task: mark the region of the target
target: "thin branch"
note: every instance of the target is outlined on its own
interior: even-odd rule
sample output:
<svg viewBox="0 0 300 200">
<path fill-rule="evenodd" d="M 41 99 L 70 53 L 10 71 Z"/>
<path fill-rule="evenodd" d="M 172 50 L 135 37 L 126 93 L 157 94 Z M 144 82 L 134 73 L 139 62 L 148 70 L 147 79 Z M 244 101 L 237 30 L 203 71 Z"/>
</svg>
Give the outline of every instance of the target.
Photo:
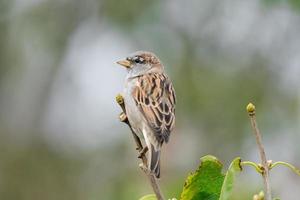
<svg viewBox="0 0 300 200">
<path fill-rule="evenodd" d="M 295 173 L 300 176 L 300 170 L 298 169 L 294 166 L 288 163 L 282 161 L 279 161 L 272 163 L 270 167 L 270 169 L 274 168 L 276 166 L 281 165 L 285 166 L 289 168 Z"/>
<path fill-rule="evenodd" d="M 269 166 L 268 162 L 266 158 L 266 155 L 263 144 L 262 143 L 262 138 L 259 130 L 257 124 L 255 114 L 255 106 L 251 103 L 249 103 L 247 107 L 247 110 L 250 118 L 251 124 L 253 131 L 258 147 L 262 164 L 263 168 L 263 172 L 262 174 L 264 182 L 266 193 L 266 200 L 272 200 L 271 188 L 270 184 L 269 175 Z"/>
<path fill-rule="evenodd" d="M 141 141 L 134 131 L 133 130 L 130 124 L 126 115 L 126 112 L 125 105 L 123 97 L 119 94 L 116 98 L 117 103 L 119 104 L 123 111 L 124 112 L 120 114 L 120 121 L 127 124 L 129 127 L 131 131 L 135 142 L 137 147 L 136 146 L 136 151 L 137 149 L 140 153 L 143 149 L 143 146 Z M 157 198 L 157 200 L 164 200 L 164 198 L 156 178 L 153 174 L 147 173 L 145 172 L 151 185 L 154 192 Z M 142 153 L 141 157 L 140 157 L 145 167 L 146 165 L 147 167 L 147 158 L 144 153 L 143 155 Z"/>
<path fill-rule="evenodd" d="M 251 161 L 242 161 L 240 164 L 244 166 L 246 166 L 246 165 L 254 167 L 257 172 L 261 174 L 263 174 L 263 170 L 261 169 L 259 165 Z"/>
</svg>

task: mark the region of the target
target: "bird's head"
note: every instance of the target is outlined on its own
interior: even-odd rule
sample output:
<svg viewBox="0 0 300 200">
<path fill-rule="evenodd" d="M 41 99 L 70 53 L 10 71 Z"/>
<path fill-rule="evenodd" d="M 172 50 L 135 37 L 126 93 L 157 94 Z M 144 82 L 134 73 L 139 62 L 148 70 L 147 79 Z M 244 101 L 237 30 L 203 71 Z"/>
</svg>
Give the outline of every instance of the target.
<svg viewBox="0 0 300 200">
<path fill-rule="evenodd" d="M 149 73 L 163 73 L 164 68 L 157 56 L 154 53 L 142 51 L 138 51 L 128 56 L 126 59 L 116 62 L 120 65 L 126 68 L 128 72 L 130 77 L 138 76 L 143 75 Z"/>
</svg>

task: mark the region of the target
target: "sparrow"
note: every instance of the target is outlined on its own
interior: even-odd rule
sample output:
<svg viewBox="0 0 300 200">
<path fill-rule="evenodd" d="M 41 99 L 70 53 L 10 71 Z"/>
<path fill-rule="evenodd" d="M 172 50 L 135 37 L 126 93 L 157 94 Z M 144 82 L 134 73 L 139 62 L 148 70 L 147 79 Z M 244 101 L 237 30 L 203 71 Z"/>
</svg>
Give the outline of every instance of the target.
<svg viewBox="0 0 300 200">
<path fill-rule="evenodd" d="M 160 153 L 163 144 L 168 142 L 171 133 L 175 125 L 175 110 L 176 98 L 174 89 L 171 81 L 165 73 L 163 65 L 159 59 L 154 53 L 143 51 L 137 51 L 125 59 L 117 62 L 119 64 L 127 69 L 127 75 L 125 81 L 125 86 L 123 95 L 127 117 L 132 128 L 135 133 L 140 139 L 144 139 L 146 146 L 143 150 L 144 154 L 148 150 L 147 157 L 148 162 L 146 167 L 147 171 L 155 175 L 156 178 L 160 178 Z"/>
</svg>

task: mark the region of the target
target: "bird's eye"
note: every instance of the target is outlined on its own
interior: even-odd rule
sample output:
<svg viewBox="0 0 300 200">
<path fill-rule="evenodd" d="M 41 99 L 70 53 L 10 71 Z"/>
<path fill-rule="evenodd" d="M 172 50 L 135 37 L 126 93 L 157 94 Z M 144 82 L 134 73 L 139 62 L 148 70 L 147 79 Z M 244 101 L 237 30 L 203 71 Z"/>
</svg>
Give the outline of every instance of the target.
<svg viewBox="0 0 300 200">
<path fill-rule="evenodd" d="M 139 57 L 135 57 L 134 60 L 135 63 L 140 63 L 140 61 Z"/>
<path fill-rule="evenodd" d="M 135 57 L 134 60 L 135 63 L 139 63 L 140 64 L 144 62 L 144 59 L 140 57 Z"/>
</svg>

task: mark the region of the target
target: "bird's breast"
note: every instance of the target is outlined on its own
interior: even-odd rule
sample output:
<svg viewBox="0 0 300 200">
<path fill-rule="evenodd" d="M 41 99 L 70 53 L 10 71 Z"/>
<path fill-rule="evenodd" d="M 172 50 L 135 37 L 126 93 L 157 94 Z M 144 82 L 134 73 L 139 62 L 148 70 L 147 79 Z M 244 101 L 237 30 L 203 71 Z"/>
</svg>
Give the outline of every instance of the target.
<svg viewBox="0 0 300 200">
<path fill-rule="evenodd" d="M 144 124 L 144 122 L 142 114 L 136 104 L 132 95 L 132 92 L 137 83 L 137 80 L 135 79 L 131 79 L 133 80 L 127 80 L 126 83 L 124 91 L 124 97 L 126 112 L 129 122 L 131 126 L 135 132 L 139 137 L 143 137 L 143 133 L 142 132 Z"/>
</svg>

